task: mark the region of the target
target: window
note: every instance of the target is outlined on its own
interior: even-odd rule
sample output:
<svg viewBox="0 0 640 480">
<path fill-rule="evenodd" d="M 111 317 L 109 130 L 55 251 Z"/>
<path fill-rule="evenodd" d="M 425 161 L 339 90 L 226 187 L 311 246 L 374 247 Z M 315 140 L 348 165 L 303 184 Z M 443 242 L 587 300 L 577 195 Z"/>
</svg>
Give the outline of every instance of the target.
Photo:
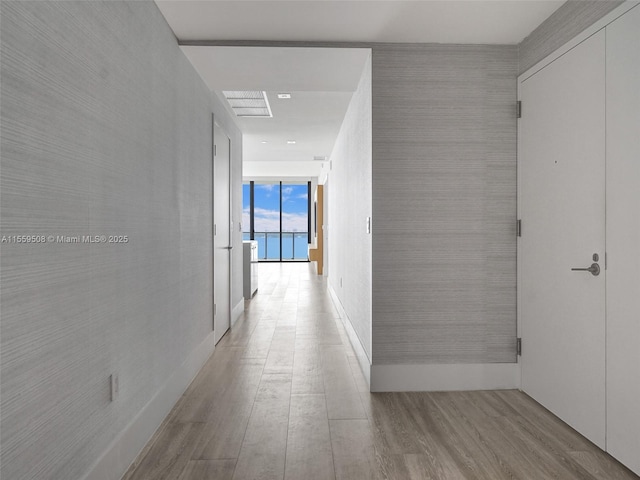
<svg viewBox="0 0 640 480">
<path fill-rule="evenodd" d="M 310 241 L 310 205 L 309 194 L 311 186 L 310 182 L 305 183 L 283 182 L 251 182 L 243 184 L 243 223 L 245 230 L 242 235 L 244 240 L 256 240 L 258 244 L 258 256 L 261 261 L 308 261 L 308 245 Z"/>
</svg>

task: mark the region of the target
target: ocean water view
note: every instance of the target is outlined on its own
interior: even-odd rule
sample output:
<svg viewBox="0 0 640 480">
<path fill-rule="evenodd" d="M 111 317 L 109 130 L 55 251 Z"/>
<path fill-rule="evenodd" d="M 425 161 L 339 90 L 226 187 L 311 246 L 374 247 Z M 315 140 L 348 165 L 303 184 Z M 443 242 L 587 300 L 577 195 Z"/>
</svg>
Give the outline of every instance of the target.
<svg viewBox="0 0 640 480">
<path fill-rule="evenodd" d="M 308 260 L 308 232 L 282 232 L 282 257 L 280 257 L 280 232 L 255 232 L 254 237 L 258 244 L 258 256 L 259 260 L 289 260 L 299 260 L 301 261 Z M 250 232 L 243 232 L 243 240 L 250 240 Z"/>
</svg>

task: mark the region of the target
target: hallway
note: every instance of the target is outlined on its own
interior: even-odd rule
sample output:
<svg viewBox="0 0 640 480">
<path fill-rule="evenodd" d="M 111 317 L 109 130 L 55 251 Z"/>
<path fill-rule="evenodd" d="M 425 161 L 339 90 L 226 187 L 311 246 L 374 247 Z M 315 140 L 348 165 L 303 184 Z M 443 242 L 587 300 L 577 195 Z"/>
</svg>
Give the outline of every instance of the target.
<svg viewBox="0 0 640 480">
<path fill-rule="evenodd" d="M 326 279 L 314 275 L 311 264 L 260 264 L 258 293 L 246 306 L 245 314 L 218 344 L 212 356 L 124 477 L 128 480 L 281 479 L 303 480 L 388 478 L 394 479 L 630 479 L 639 478 L 519 391 L 370 394 L 346 334 L 326 289 Z"/>
</svg>

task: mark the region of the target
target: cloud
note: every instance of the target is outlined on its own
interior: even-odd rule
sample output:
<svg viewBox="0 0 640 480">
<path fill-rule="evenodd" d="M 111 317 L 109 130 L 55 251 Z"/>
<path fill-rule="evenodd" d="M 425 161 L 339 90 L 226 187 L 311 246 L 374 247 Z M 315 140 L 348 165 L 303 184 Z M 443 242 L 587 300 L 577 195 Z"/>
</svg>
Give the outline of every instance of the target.
<svg viewBox="0 0 640 480">
<path fill-rule="evenodd" d="M 292 187 L 283 187 L 282 190 L 282 201 L 283 203 L 287 202 L 290 198 L 292 192 L 293 194 L 294 188 Z"/>
<path fill-rule="evenodd" d="M 308 198 L 308 194 L 306 193 L 305 193 L 298 195 L 297 198 L 300 199 L 307 200 Z"/>
<path fill-rule="evenodd" d="M 250 210 L 248 207 L 243 209 L 242 216 L 242 228 L 243 232 L 249 232 L 250 230 Z"/>
<path fill-rule="evenodd" d="M 260 184 L 255 186 L 255 188 L 260 189 L 265 191 L 265 197 L 270 198 L 274 188 L 275 187 L 280 185 L 270 184 Z"/>
<path fill-rule="evenodd" d="M 283 213 L 282 223 L 283 225 L 283 231 L 294 232 L 307 232 L 308 228 L 308 218 L 306 213 Z"/>
<path fill-rule="evenodd" d="M 254 212 L 254 228 L 256 232 L 279 232 L 280 228 L 279 211 L 260 208 L 256 208 Z M 283 212 L 282 217 L 282 228 L 284 232 L 307 232 L 308 222 L 306 213 L 289 213 Z M 250 226 L 249 210 L 247 207 L 243 212 L 242 222 L 244 231 L 248 233 Z"/>
</svg>

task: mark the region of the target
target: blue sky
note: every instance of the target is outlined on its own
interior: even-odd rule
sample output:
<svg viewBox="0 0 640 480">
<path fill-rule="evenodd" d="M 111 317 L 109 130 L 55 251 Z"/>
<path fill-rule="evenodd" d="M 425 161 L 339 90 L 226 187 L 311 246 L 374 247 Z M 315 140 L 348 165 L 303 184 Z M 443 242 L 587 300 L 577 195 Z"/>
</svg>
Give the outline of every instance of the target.
<svg viewBox="0 0 640 480">
<path fill-rule="evenodd" d="M 295 185 L 282 184 L 283 215 L 282 213 L 283 231 L 288 232 L 294 231 L 301 232 L 306 232 L 308 227 L 307 214 L 307 183 Z M 279 232 L 279 206 L 280 188 L 279 184 L 260 184 L 256 183 L 254 191 L 255 197 L 255 231 Z M 249 231 L 249 184 L 243 184 L 243 231 Z"/>
</svg>

